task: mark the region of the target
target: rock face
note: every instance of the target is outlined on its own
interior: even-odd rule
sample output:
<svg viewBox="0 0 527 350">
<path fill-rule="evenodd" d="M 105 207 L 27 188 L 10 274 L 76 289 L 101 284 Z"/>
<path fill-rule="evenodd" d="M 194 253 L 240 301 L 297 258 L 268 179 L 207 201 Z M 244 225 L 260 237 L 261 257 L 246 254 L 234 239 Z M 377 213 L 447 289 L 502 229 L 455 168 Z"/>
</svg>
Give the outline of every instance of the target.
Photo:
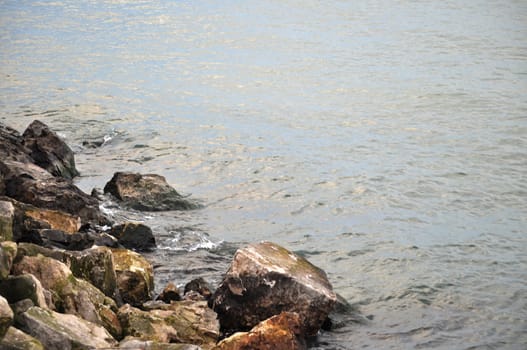
<svg viewBox="0 0 527 350">
<path fill-rule="evenodd" d="M 0 241 L 9 241 L 13 240 L 13 224 L 15 212 L 14 207 L 11 202 L 2 200 L 0 200 Z"/>
<path fill-rule="evenodd" d="M 308 336 L 315 336 L 336 302 L 336 296 L 324 272 L 310 263 L 305 259 L 271 242 L 263 242 L 250 245 L 237 251 L 230 267 L 224 279 L 211 299 L 211 305 L 218 314 L 223 330 L 228 332 L 249 329 L 262 321 L 283 311 L 297 312 L 300 317 L 304 333 Z"/>
<path fill-rule="evenodd" d="M 153 269 L 152 265 L 142 256 L 137 253 L 124 249 L 112 249 L 117 277 L 117 287 L 124 303 L 128 303 L 134 306 L 140 306 L 145 302 L 151 300 L 154 288 Z"/>
<path fill-rule="evenodd" d="M 297 313 L 284 312 L 260 323 L 248 332 L 239 332 L 221 341 L 213 350 L 266 350 L 270 349 L 277 350 L 303 350 L 307 348 L 303 337 L 301 320 Z"/>
<path fill-rule="evenodd" d="M 4 337 L 0 342 L 0 349 L 7 350 L 45 350 L 41 342 L 35 338 L 11 326 Z"/>
<path fill-rule="evenodd" d="M 1 296 L 0 297 L 0 339 L 2 339 L 13 322 L 13 319 L 14 315 L 6 299 Z"/>
<path fill-rule="evenodd" d="M 111 348 L 117 345 L 116 341 L 103 327 L 87 321 L 74 315 L 57 313 L 49 310 L 45 310 L 37 307 L 31 307 L 29 310 L 17 316 L 17 321 L 23 330 L 40 341 L 47 350 L 95 349 L 102 348 Z"/>
<path fill-rule="evenodd" d="M 35 164 L 45 169 L 55 176 L 71 179 L 79 174 L 75 166 L 74 156 L 73 152 L 70 148 L 56 133 L 49 129 L 47 125 L 35 119 L 26 129 L 22 136 L 24 145 L 29 149 L 31 158 L 33 159 Z"/>
<path fill-rule="evenodd" d="M 119 244 L 120 244 L 126 248 L 141 251 L 148 251 L 154 249 L 156 245 L 155 239 L 152 230 L 147 226 L 140 223 L 129 222 L 127 223 L 121 224 L 114 226 L 110 232 L 111 235 L 117 238 Z"/>
<path fill-rule="evenodd" d="M 180 195 L 175 189 L 168 184 L 163 176 L 152 174 L 141 175 L 137 173 L 121 172 L 117 172 L 109 182 L 104 186 L 104 193 L 110 193 L 126 205 L 136 210 L 151 211 L 184 210 L 195 209 L 200 206 Z"/>
</svg>

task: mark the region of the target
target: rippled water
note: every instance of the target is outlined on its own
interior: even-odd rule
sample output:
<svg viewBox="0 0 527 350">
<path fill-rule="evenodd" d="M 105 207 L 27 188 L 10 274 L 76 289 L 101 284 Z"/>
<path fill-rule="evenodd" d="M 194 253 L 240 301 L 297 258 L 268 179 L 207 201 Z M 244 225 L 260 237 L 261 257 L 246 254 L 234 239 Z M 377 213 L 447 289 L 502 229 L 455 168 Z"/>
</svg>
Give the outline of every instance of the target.
<svg viewBox="0 0 527 350">
<path fill-rule="evenodd" d="M 87 192 L 106 183 L 116 170 L 160 173 L 181 192 L 205 203 L 203 210 L 145 215 L 116 211 L 116 216 L 146 221 L 156 232 L 160 249 L 148 257 L 155 262 L 159 289 L 169 279 L 181 284 L 199 275 L 217 284 L 237 247 L 249 241 L 272 240 L 302 254 L 327 271 L 336 291 L 356 307 L 363 320 L 320 335 L 313 349 L 394 349 L 429 348 L 452 349 L 526 349 L 527 333 L 527 4 L 523 1 L 241 1 L 58 1 L 0 1 L 0 120 L 22 131 L 36 117 L 60 132 L 75 149 L 81 176 L 77 184 Z M 85 141 L 105 141 L 101 148 L 91 148 Z"/>
</svg>

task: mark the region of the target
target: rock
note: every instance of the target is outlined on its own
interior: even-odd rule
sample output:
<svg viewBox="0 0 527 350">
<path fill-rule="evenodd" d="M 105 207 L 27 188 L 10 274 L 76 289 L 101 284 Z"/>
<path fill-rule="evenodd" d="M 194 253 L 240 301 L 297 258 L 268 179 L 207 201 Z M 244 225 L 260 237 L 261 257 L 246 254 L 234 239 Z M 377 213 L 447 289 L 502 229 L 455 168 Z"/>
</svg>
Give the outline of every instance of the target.
<svg viewBox="0 0 527 350">
<path fill-rule="evenodd" d="M 17 316 L 17 322 L 22 330 L 39 340 L 47 350 L 95 349 L 106 348 L 111 348 L 117 345 L 117 343 L 105 328 L 98 325 L 71 314 L 62 314 L 37 307 L 31 307 L 29 310 Z"/>
<path fill-rule="evenodd" d="M 229 332 L 249 329 L 264 320 L 283 311 L 298 312 L 302 322 L 306 336 L 315 336 L 336 302 L 336 297 L 324 271 L 316 267 L 303 258 L 271 242 L 256 243 L 236 251 L 233 261 L 222 282 L 211 299 L 211 305 L 218 314 L 223 331 Z"/>
<path fill-rule="evenodd" d="M 23 139 L 19 132 L 1 123 L 0 124 L 0 159 L 17 161 L 24 163 L 32 163 L 33 159 L 29 155 L 30 151 L 23 143 Z"/>
<path fill-rule="evenodd" d="M 301 350 L 306 349 L 306 346 L 302 331 L 302 321 L 297 313 L 282 312 L 278 315 L 272 317 L 260 323 L 248 332 L 239 332 L 221 341 L 213 350 L 266 350 L 270 349 L 277 350 Z"/>
<path fill-rule="evenodd" d="M 125 305 L 119 309 L 118 315 L 122 325 L 125 336 L 131 336 L 143 340 L 148 340 L 165 343 L 171 342 L 184 343 L 199 345 L 204 349 L 210 349 L 214 347 L 219 337 L 219 324 L 216 317 L 216 313 L 209 308 L 205 301 L 196 302 L 186 301 L 181 301 L 158 305 L 159 309 L 144 311 L 134 308 L 129 305 Z"/>
<path fill-rule="evenodd" d="M 152 230 L 147 226 L 141 223 L 128 222 L 126 223 L 117 225 L 111 228 L 110 234 L 118 240 L 118 243 L 126 248 L 141 251 L 148 251 L 154 249 L 156 245 Z"/>
<path fill-rule="evenodd" d="M 13 312 L 10 307 L 7 301 L 4 297 L 0 296 L 0 339 L 2 339 L 11 325 L 13 324 L 13 320 L 14 316 Z"/>
<path fill-rule="evenodd" d="M 120 349 L 131 349 L 136 350 L 140 349 L 151 350 L 200 350 L 202 349 L 198 346 L 190 344 L 176 344 L 162 343 L 150 341 L 146 341 L 135 339 L 129 339 L 121 342 L 119 346 Z"/>
<path fill-rule="evenodd" d="M 31 158 L 33 159 L 35 164 L 45 169 L 53 175 L 70 179 L 80 175 L 75 166 L 74 153 L 66 143 L 53 131 L 49 129 L 47 125 L 35 119 L 27 128 L 22 135 L 24 145 L 29 149 Z"/>
<path fill-rule="evenodd" d="M 6 160 L 0 160 L 0 175 L 2 176 L 5 187 L 5 195 L 6 195 L 18 201 L 40 208 L 61 211 L 76 216 L 80 217 L 82 222 L 93 222 L 105 225 L 108 221 L 101 212 L 99 208 L 99 202 L 94 198 L 85 193 L 78 188 L 68 179 L 54 177 L 43 169 L 33 164 L 29 164 Z"/>
<path fill-rule="evenodd" d="M 6 280 L 0 281 L 0 294 L 6 298 L 10 304 L 12 304 L 25 299 L 30 299 L 34 305 L 44 308 L 48 308 L 48 304 L 46 298 L 43 287 L 38 279 L 31 274 L 22 274 L 24 275 L 13 276 L 9 276 Z"/>
<path fill-rule="evenodd" d="M 7 350 L 45 350 L 41 342 L 35 338 L 29 335 L 14 327 L 10 327 L 4 337 L 0 342 L 0 349 Z"/>
<path fill-rule="evenodd" d="M 0 241 L 9 241 L 13 240 L 13 224 L 15 212 L 12 203 L 8 201 L 0 200 Z"/>
<path fill-rule="evenodd" d="M 189 200 L 182 196 L 172 187 L 168 184 L 163 176 L 152 174 L 141 175 L 137 173 L 123 172 L 116 172 L 111 180 L 104 186 L 104 192 L 111 194 L 128 206 L 134 209 L 144 211 L 186 210 L 199 208 L 199 205 Z"/>
<path fill-rule="evenodd" d="M 13 262 L 17 254 L 17 246 L 15 242 L 9 241 L 0 242 L 0 282 L 8 277 L 10 273 Z"/>
<path fill-rule="evenodd" d="M 152 294 L 154 289 L 153 268 L 151 264 L 141 255 L 132 251 L 125 249 L 112 249 L 117 279 L 117 287 L 123 302 L 139 307 L 145 302 L 152 299 Z"/>
<path fill-rule="evenodd" d="M 205 300 L 209 300 L 211 298 L 212 294 L 211 288 L 209 283 L 204 280 L 204 279 L 200 277 L 195 279 L 194 279 L 185 285 L 184 289 L 184 293 L 186 296 L 189 292 L 193 291 L 196 292 L 204 297 Z"/>
<path fill-rule="evenodd" d="M 44 288 L 52 293 L 53 306 L 57 311 L 66 313 L 76 315 L 88 321 L 104 326 L 115 336 L 119 338 L 121 334 L 121 328 L 114 310 L 118 309 L 117 308 L 114 301 L 106 297 L 103 293 L 88 282 L 74 277 L 70 269 L 63 263 L 52 258 L 47 257 L 40 255 L 35 256 L 23 256 L 22 259 L 16 261 L 13 267 L 13 274 L 17 275 L 29 273 L 33 274 L 41 283 Z"/>
<path fill-rule="evenodd" d="M 15 201 L 11 201 L 15 205 L 15 209 L 17 213 L 17 217 L 21 217 L 25 219 L 31 218 L 36 221 L 40 222 L 49 227 L 49 229 L 58 230 L 71 234 L 78 232 L 81 226 L 81 220 L 79 216 L 66 213 L 61 211 L 38 208 L 30 205 Z"/>
<path fill-rule="evenodd" d="M 179 293 L 179 288 L 178 290 L 177 286 L 170 282 L 166 286 L 160 294 L 156 299 L 156 300 L 160 300 L 168 304 L 172 301 L 180 301 L 181 297 Z"/>
</svg>

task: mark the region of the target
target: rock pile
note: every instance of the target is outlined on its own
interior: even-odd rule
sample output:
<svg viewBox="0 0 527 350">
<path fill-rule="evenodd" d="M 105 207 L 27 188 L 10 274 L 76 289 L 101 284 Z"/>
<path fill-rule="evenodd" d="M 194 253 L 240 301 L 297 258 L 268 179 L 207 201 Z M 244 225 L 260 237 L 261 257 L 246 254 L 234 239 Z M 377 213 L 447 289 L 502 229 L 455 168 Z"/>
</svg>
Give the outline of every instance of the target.
<svg viewBox="0 0 527 350">
<path fill-rule="evenodd" d="M 301 257 L 273 243 L 265 242 L 250 245 L 237 251 L 221 285 L 215 292 L 201 277 L 186 284 L 183 295 L 171 282 L 154 302 L 153 267 L 138 251 L 155 249 L 155 234 L 147 226 L 136 223 L 115 223 L 99 209 L 99 198 L 85 193 L 75 186 L 71 179 L 78 175 L 73 153 L 60 137 L 40 121 L 34 121 L 22 135 L 7 126 L 0 124 L 0 349 L 91 349 L 95 348 L 240 350 L 245 349 L 306 349 L 305 337 L 316 335 L 337 300 L 324 272 Z M 128 207 L 146 211 L 195 209 L 201 207 L 196 202 L 182 196 L 159 175 L 146 175 L 119 172 L 106 185 L 104 191 L 111 194 Z"/>
</svg>

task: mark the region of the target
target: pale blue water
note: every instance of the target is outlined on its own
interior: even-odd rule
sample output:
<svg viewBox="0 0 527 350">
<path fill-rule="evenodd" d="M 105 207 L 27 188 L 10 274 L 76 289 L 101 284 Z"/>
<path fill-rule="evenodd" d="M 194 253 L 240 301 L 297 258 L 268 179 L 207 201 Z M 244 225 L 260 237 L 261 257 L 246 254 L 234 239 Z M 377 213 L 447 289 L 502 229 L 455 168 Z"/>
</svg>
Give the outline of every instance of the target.
<svg viewBox="0 0 527 350">
<path fill-rule="evenodd" d="M 147 221 L 155 230 L 162 248 L 151 257 L 158 266 L 158 289 L 169 279 L 181 284 L 200 274 L 217 284 L 235 248 L 247 241 L 272 240 L 301 253 L 327 272 L 336 290 L 372 320 L 320 335 L 319 349 L 401 349 L 424 348 L 455 349 L 525 349 L 527 345 L 527 3 L 521 1 L 265 1 L 122 1 L 0 1 L 0 120 L 22 131 L 36 117 L 60 132 L 75 149 L 81 176 L 77 184 L 87 192 L 106 183 L 117 169 L 160 173 L 180 191 L 201 200 L 207 207 L 197 212 L 150 215 L 120 214 Z M 108 139 L 98 150 L 82 147 L 83 140 Z"/>
</svg>

